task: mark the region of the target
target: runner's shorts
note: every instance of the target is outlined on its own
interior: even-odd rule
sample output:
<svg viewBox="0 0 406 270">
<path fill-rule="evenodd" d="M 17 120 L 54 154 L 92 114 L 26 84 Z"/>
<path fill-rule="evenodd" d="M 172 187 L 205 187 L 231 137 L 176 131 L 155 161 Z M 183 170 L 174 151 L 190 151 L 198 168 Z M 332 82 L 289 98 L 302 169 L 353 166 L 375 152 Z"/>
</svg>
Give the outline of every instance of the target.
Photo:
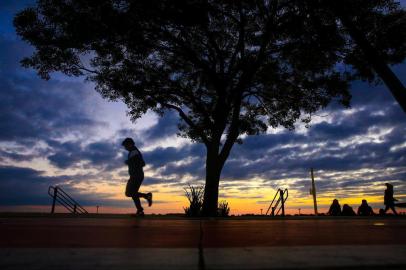
<svg viewBox="0 0 406 270">
<path fill-rule="evenodd" d="M 132 177 L 128 180 L 125 191 L 125 196 L 130 197 L 136 196 L 143 181 L 144 177 L 144 175 L 137 175 L 136 177 Z"/>
</svg>

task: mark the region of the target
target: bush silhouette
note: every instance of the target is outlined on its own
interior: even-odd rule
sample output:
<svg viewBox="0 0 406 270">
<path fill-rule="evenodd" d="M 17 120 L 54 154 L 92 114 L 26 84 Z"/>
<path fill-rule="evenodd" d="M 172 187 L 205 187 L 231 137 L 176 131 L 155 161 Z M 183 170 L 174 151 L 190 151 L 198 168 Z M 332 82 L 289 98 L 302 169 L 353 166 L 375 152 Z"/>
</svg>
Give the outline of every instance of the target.
<svg viewBox="0 0 406 270">
<path fill-rule="evenodd" d="M 185 192 L 185 194 L 190 204 L 190 206 L 188 207 L 184 207 L 185 215 L 188 217 L 197 217 L 201 216 L 202 208 L 203 204 L 204 186 L 194 186 L 188 185 L 188 188 L 184 188 Z"/>
<path fill-rule="evenodd" d="M 222 202 L 219 202 L 218 209 L 218 216 L 221 217 L 227 217 L 229 216 L 230 208 L 228 202 L 224 201 L 220 201 Z"/>
</svg>

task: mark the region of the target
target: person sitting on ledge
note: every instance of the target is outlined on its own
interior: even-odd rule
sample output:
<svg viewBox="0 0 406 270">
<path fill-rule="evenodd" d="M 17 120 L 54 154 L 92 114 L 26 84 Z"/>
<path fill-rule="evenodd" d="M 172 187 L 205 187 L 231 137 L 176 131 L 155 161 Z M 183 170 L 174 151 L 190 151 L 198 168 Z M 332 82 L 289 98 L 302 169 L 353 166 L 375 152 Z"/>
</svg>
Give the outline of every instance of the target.
<svg viewBox="0 0 406 270">
<path fill-rule="evenodd" d="M 337 199 L 334 199 L 327 214 L 333 216 L 337 216 L 341 215 L 341 207 Z"/>
<path fill-rule="evenodd" d="M 361 216 L 370 216 L 374 215 L 373 209 L 368 205 L 367 200 L 363 199 L 361 204 L 358 209 L 357 214 Z"/>
<path fill-rule="evenodd" d="M 347 204 L 344 204 L 342 210 L 342 216 L 355 216 L 356 214 L 352 207 Z"/>
</svg>

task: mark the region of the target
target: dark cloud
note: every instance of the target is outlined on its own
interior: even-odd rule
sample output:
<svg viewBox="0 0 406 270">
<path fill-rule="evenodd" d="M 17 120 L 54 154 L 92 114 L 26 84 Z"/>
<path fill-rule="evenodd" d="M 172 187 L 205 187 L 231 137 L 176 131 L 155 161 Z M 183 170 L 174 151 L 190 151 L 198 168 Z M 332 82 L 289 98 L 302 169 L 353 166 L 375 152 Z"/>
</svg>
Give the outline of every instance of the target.
<svg viewBox="0 0 406 270">
<path fill-rule="evenodd" d="M 157 123 L 150 127 L 141 131 L 138 135 L 136 129 L 127 128 L 119 129 L 116 134 L 116 136 L 122 139 L 128 137 L 133 138 L 137 146 L 141 148 L 142 147 L 147 146 L 161 140 L 167 139 L 167 138 L 172 136 L 176 136 L 178 130 L 178 126 L 179 118 L 178 114 L 172 111 L 168 111 L 162 116 L 158 116 Z"/>
<path fill-rule="evenodd" d="M 2 159 L 6 159 L 11 160 L 14 162 L 30 161 L 34 159 L 34 158 L 38 156 L 34 154 L 21 154 L 0 149 L 0 158 Z"/>
<path fill-rule="evenodd" d="M 223 172 L 223 176 L 227 178 L 243 179 L 257 175 L 261 175 L 267 178 L 294 177 L 301 177 L 296 172 L 312 167 L 325 170 L 336 171 L 344 171 L 368 168 L 405 167 L 406 148 L 401 148 L 396 151 L 390 150 L 396 146 L 406 142 L 406 127 L 404 114 L 397 104 L 393 104 L 393 99 L 386 89 L 367 87 L 371 95 L 377 92 L 381 102 L 366 105 L 361 103 L 362 99 L 355 100 L 356 108 L 361 107 L 365 108 L 347 115 L 336 111 L 330 111 L 331 123 L 323 122 L 311 126 L 306 135 L 287 131 L 281 133 L 247 137 L 242 145 L 235 145 Z M 370 137 L 386 130 L 378 139 L 379 142 L 374 142 Z M 365 92 L 366 84 L 359 92 Z"/>
<path fill-rule="evenodd" d="M 25 168 L 6 166 L 0 166 L 0 190 L 4 191 L 0 197 L 0 205 L 19 205 L 40 204 L 42 205 L 50 203 L 50 198 L 47 193 L 48 187 L 51 185 L 58 185 L 70 179 L 65 176 L 52 177 L 48 176 L 43 176 L 43 172 L 31 169 L 32 168 Z"/>
<path fill-rule="evenodd" d="M 158 120 L 157 124 L 150 128 L 146 130 L 144 134 L 142 134 L 144 138 L 145 141 L 152 142 L 171 136 L 177 133 L 179 131 L 178 130 L 177 126 L 179 121 L 179 117 L 177 113 L 170 111 L 169 111 L 162 116 Z"/>
<path fill-rule="evenodd" d="M 29 53 L 31 49 L 18 40 L 7 40 L 0 37 L 0 49 L 1 53 L 0 70 L 0 142 L 4 142 L 0 152 L 3 159 L 14 161 L 29 161 L 36 157 L 48 157 L 51 163 L 61 168 L 68 168 L 79 162 L 82 157 L 97 166 L 101 166 L 105 159 L 109 159 L 114 163 L 117 150 L 106 144 L 92 143 L 83 148 L 80 141 L 70 141 L 62 144 L 57 141 L 70 136 L 77 138 L 90 136 L 96 128 L 105 127 L 106 123 L 97 120 L 89 113 L 89 94 L 85 84 L 72 80 L 57 80 L 43 81 L 30 71 L 20 67 L 19 61 L 24 53 Z M 40 142 L 48 146 L 47 152 L 34 147 Z M 11 144 L 25 146 L 21 149 L 7 147 Z"/>
<path fill-rule="evenodd" d="M 181 181 L 179 180 L 181 179 L 166 177 L 161 177 L 163 178 L 155 177 L 145 177 L 143 181 L 143 186 L 148 186 L 160 184 L 164 184 L 166 186 L 170 186 L 179 185 Z"/>
<path fill-rule="evenodd" d="M 143 153 L 144 160 L 153 167 L 156 168 L 164 166 L 168 163 L 173 161 L 180 160 L 186 157 L 187 157 L 187 153 L 186 153 L 180 149 L 173 147 L 168 147 L 164 148 L 162 147 L 158 147 L 151 151 L 147 151 Z"/>
<path fill-rule="evenodd" d="M 177 147 L 158 147 L 153 150 L 144 152 L 143 155 L 145 160 L 147 164 L 150 164 L 153 168 L 157 168 L 165 166 L 169 163 L 174 162 L 181 161 L 187 158 L 202 157 L 205 155 L 205 149 L 203 145 L 199 144 L 195 144 L 191 145 L 184 145 L 186 146 L 175 148 Z"/>
<path fill-rule="evenodd" d="M 0 134 L 0 140 L 17 141 L 31 139 L 41 139 L 46 141 L 50 139 L 63 137 L 73 133 L 78 130 L 90 129 L 104 124 L 89 117 L 84 109 L 74 105 L 78 104 L 80 97 L 62 92 L 65 91 L 72 91 L 80 86 L 67 83 L 60 84 L 52 82 L 44 86 L 42 81 L 35 84 L 29 81 L 21 82 L 10 82 L 0 77 L 0 83 L 2 87 L 0 90 L 0 128 L 2 131 Z M 30 89 L 24 89 L 13 87 L 14 83 L 29 86 L 31 83 Z"/>
<path fill-rule="evenodd" d="M 103 141 L 94 142 L 83 146 L 78 141 L 60 143 L 56 141 L 51 141 L 50 145 L 55 152 L 47 157 L 50 163 L 60 168 L 65 169 L 71 167 L 77 167 L 81 163 L 85 163 L 83 168 L 96 168 L 100 170 L 105 170 L 109 171 L 123 167 L 125 158 L 121 147 L 117 142 Z"/>
<path fill-rule="evenodd" d="M 54 165 L 60 168 L 67 168 L 74 165 L 82 160 L 80 155 L 81 149 L 80 145 L 76 142 L 77 143 L 70 142 L 66 142 L 61 144 L 57 143 L 59 142 L 53 141 L 51 145 L 52 145 L 54 150 L 57 152 L 53 154 L 48 156 L 48 160 Z"/>
<path fill-rule="evenodd" d="M 43 171 L 38 171 L 30 168 L 7 166 L 0 166 L 0 190 L 4 191 L 0 197 L 0 205 L 6 206 L 11 205 L 51 205 L 52 199 L 47 193 L 49 186 L 59 186 L 79 203 L 84 206 L 94 205 L 113 206 L 123 206 L 128 207 L 132 205 L 131 201 L 122 201 L 108 198 L 112 195 L 104 192 L 95 194 L 88 190 L 83 190 L 76 187 L 73 185 L 87 179 L 96 177 L 93 175 L 77 175 L 69 176 L 65 175 L 59 176 L 46 176 Z"/>
<path fill-rule="evenodd" d="M 178 164 L 172 163 L 166 165 L 163 170 L 160 171 L 161 174 L 167 175 L 171 175 L 173 174 L 181 176 L 188 174 L 194 175 L 193 176 L 197 179 L 203 179 L 205 176 L 205 159 L 202 157 L 194 157 L 194 159 L 190 161 L 186 161 L 182 164 Z"/>
</svg>

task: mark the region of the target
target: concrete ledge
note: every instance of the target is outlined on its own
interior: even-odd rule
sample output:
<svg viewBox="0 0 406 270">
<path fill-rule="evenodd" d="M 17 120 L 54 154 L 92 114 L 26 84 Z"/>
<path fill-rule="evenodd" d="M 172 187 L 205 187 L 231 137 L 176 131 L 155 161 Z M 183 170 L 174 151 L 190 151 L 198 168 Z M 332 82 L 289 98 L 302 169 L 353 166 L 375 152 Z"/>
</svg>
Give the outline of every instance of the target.
<svg viewBox="0 0 406 270">
<path fill-rule="evenodd" d="M 406 245 L 384 245 L 358 246 L 353 245 L 349 246 L 307 246 L 285 247 L 257 247 L 235 248 L 206 248 L 200 254 L 198 249 L 188 248 L 62 248 L 51 249 L 45 248 L 0 248 L 0 269 L 22 269 L 26 270 L 35 269 L 95 269 L 99 270 L 116 268 L 125 269 L 346 269 L 350 268 L 359 269 L 406 269 Z"/>
</svg>

